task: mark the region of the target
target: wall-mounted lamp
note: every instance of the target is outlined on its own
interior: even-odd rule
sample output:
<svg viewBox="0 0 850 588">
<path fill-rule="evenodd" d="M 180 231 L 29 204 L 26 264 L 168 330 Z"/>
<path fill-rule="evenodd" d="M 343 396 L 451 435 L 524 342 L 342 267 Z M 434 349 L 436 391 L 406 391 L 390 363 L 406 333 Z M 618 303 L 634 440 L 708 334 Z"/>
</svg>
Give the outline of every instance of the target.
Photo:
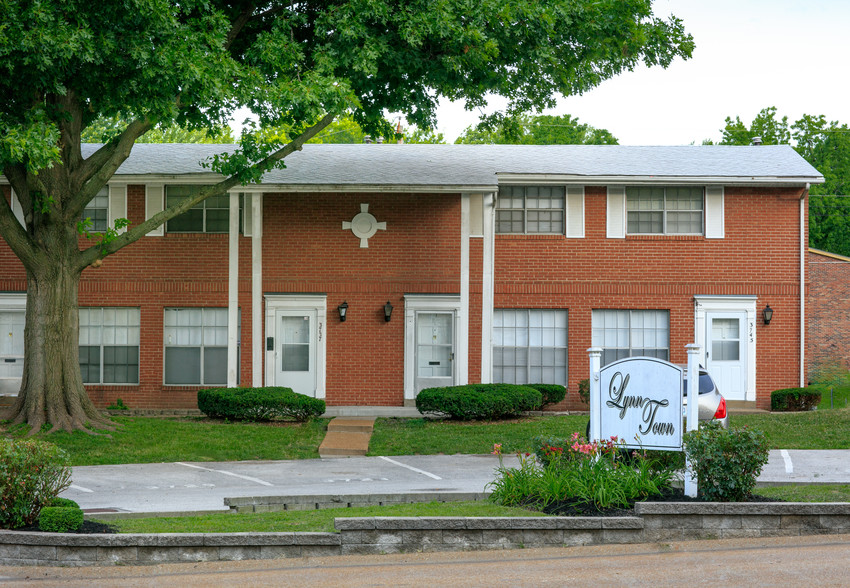
<svg viewBox="0 0 850 588">
<path fill-rule="evenodd" d="M 763 312 L 763 320 L 765 325 L 769 325 L 772 319 L 774 311 L 773 310 L 768 304 L 764 309 Z"/>
<path fill-rule="evenodd" d="M 391 304 L 389 300 L 383 307 L 385 320 L 388 323 L 391 319 L 392 312 L 394 307 Z"/>
<path fill-rule="evenodd" d="M 343 303 L 338 306 L 338 310 L 339 314 L 340 322 L 345 322 L 347 314 L 348 306 L 347 302 L 344 301 Z"/>
</svg>

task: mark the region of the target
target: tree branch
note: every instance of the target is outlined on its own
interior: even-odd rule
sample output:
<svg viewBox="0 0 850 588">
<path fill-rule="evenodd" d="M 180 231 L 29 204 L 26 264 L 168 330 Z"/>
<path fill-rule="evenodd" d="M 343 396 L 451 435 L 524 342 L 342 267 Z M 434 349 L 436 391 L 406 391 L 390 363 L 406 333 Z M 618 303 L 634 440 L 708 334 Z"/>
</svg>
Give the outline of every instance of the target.
<svg viewBox="0 0 850 588">
<path fill-rule="evenodd" d="M 183 201 L 158 213 L 105 244 L 95 244 L 83 251 L 77 259 L 79 270 L 83 269 L 98 259 L 113 253 L 134 242 L 171 219 L 185 212 L 205 199 L 211 196 L 224 194 L 236 185 L 240 184 L 240 180 L 235 176 L 231 176 L 208 188 L 202 190 L 194 197 Z M 312 138 L 333 122 L 335 114 L 328 114 L 289 143 L 252 166 L 264 169 L 269 169 L 276 163 L 295 151 L 300 151 L 304 143 Z"/>
<path fill-rule="evenodd" d="M 11 202 L 7 202 L 5 196 L 0 195 L 0 234 L 12 250 L 28 269 L 33 266 L 36 262 L 39 252 L 27 231 L 19 222 L 15 216 L 11 208 Z M 8 179 L 14 172 L 10 175 L 10 170 L 8 167 L 4 169 L 4 174 Z"/>
</svg>

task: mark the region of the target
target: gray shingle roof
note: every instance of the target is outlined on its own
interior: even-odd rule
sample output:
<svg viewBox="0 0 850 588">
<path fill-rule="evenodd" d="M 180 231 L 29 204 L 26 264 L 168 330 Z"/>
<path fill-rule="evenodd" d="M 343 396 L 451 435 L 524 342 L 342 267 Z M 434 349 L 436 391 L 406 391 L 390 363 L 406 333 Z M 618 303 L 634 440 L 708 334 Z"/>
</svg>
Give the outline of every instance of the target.
<svg viewBox="0 0 850 588">
<path fill-rule="evenodd" d="M 298 186 L 445 186 L 470 187 L 497 186 L 498 178 L 512 175 L 550 175 L 563 179 L 611 181 L 615 179 L 711 179 L 750 183 L 764 183 L 774 180 L 779 183 L 823 182 L 821 174 L 788 146 L 681 146 L 669 147 L 561 145 L 555 146 L 473 145 L 420 145 L 372 144 L 340 145 L 311 144 L 286 158 L 287 169 L 270 171 L 263 179 L 263 184 Z M 128 160 L 119 168 L 116 176 L 179 176 L 210 173 L 199 164 L 214 154 L 232 150 L 233 146 L 196 144 L 136 144 Z M 91 153 L 95 145 L 85 145 L 84 155 Z"/>
</svg>

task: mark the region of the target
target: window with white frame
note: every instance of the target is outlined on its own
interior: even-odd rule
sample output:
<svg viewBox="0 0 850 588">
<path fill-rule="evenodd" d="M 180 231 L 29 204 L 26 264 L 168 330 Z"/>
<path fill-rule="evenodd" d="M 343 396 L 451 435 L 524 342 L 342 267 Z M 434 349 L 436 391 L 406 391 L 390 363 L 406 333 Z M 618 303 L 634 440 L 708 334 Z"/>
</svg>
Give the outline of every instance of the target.
<svg viewBox="0 0 850 588">
<path fill-rule="evenodd" d="M 87 218 L 90 221 L 86 228 L 91 232 L 101 233 L 105 233 L 108 227 L 108 219 L 109 191 L 108 186 L 104 186 L 87 205 L 81 215 L 81 220 L 85 222 Z"/>
<path fill-rule="evenodd" d="M 166 308 L 164 318 L 165 371 L 164 381 L 165 385 L 227 385 L 227 349 L 228 333 L 227 324 L 228 312 L 226 308 Z"/>
<path fill-rule="evenodd" d="M 665 310 L 592 310 L 592 346 L 603 348 L 602 359 L 603 366 L 623 358 L 638 356 L 646 356 L 669 360 L 669 312 Z"/>
<path fill-rule="evenodd" d="M 496 233 L 564 234 L 565 206 L 565 186 L 504 186 L 500 188 L 496 209 Z"/>
<path fill-rule="evenodd" d="M 626 187 L 627 231 L 631 234 L 688 234 L 699 235 L 704 233 L 704 187 L 659 187 L 639 186 L 641 187 Z"/>
<path fill-rule="evenodd" d="M 139 384 L 140 312 L 139 308 L 91 308 L 81 307 L 79 311 L 79 358 L 83 381 L 87 384 Z"/>
<path fill-rule="evenodd" d="M 494 313 L 493 336 L 493 382 L 520 384 L 541 383 L 567 385 L 567 310 L 519 309 L 496 309 Z"/>
<path fill-rule="evenodd" d="M 229 229 L 229 216 L 230 198 L 229 193 L 209 197 L 194 206 L 184 213 L 169 220 L 166 224 L 166 232 L 177 233 L 227 233 Z M 167 185 L 165 189 L 165 206 L 169 207 L 196 196 L 201 190 L 210 186 L 182 185 Z"/>
</svg>

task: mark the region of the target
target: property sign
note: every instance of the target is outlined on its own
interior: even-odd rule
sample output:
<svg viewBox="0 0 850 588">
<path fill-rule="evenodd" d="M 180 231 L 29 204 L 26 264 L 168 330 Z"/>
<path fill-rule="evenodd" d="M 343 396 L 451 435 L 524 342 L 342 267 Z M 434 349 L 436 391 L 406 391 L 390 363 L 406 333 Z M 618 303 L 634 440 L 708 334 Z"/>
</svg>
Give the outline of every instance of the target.
<svg viewBox="0 0 850 588">
<path fill-rule="evenodd" d="M 645 357 L 633 357 L 614 362 L 602 368 L 599 373 L 600 386 L 597 390 L 601 397 L 598 425 L 601 439 L 606 439 L 615 436 L 629 448 L 677 450 L 682 449 L 683 371 L 681 367 L 660 359 Z"/>
</svg>

